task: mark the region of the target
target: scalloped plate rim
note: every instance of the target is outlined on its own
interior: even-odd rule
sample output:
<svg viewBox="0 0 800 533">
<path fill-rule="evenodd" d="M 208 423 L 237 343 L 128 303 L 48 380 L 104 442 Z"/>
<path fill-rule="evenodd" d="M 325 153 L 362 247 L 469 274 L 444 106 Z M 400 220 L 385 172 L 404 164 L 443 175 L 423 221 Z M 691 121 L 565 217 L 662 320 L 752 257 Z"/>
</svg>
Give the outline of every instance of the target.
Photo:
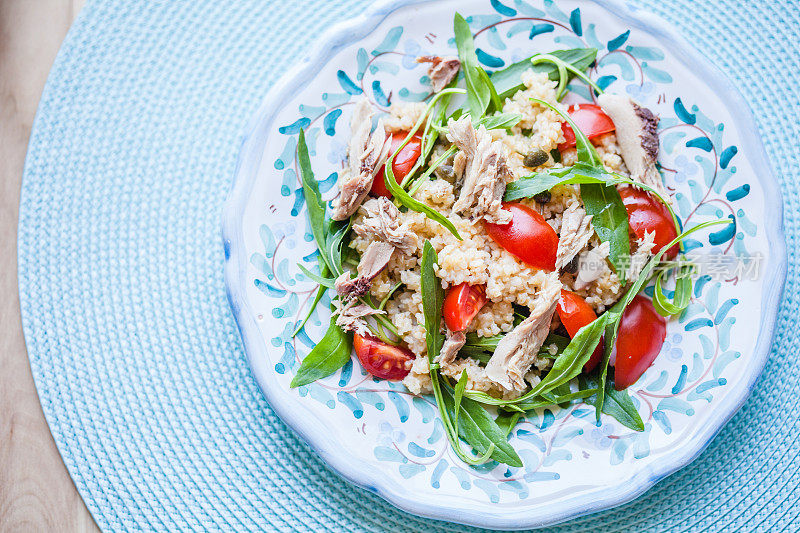
<svg viewBox="0 0 800 533">
<path fill-rule="evenodd" d="M 267 366 L 267 347 L 260 335 L 253 314 L 244 295 L 246 266 L 241 219 L 263 152 L 263 140 L 275 117 L 277 105 L 293 91 L 312 81 L 316 70 L 325 64 L 343 47 L 358 41 L 373 31 L 387 17 L 402 7 L 431 3 L 435 0 L 385 0 L 371 7 L 364 15 L 333 26 L 322 35 L 305 58 L 282 76 L 269 91 L 245 129 L 230 191 L 222 212 L 222 235 L 225 258 L 224 275 L 227 294 L 243 342 L 248 363 L 262 393 L 280 419 L 300 435 L 332 470 L 352 483 L 374 492 L 397 507 L 419 516 L 474 526 L 509 529 L 523 529 L 550 525 L 624 504 L 638 497 L 658 482 L 696 459 L 743 404 L 752 391 L 765 366 L 774 338 L 774 331 L 788 268 L 783 221 L 782 193 L 772 168 L 769 164 L 753 113 L 737 88 L 716 66 L 703 56 L 661 18 L 651 13 L 624 5 L 620 0 L 590 0 L 622 18 L 631 26 L 646 32 L 669 44 L 691 63 L 699 65 L 709 76 L 707 83 L 736 105 L 729 106 L 734 123 L 744 139 L 755 147 L 752 152 L 753 162 L 759 168 L 768 169 L 768 175 L 758 179 L 764 193 L 765 216 L 764 225 L 772 256 L 762 297 L 762 312 L 765 318 L 759 331 L 751 367 L 745 386 L 728 394 L 717 408 L 721 414 L 702 432 L 675 451 L 667 454 L 601 495 L 590 492 L 559 504 L 525 511 L 521 516 L 513 507 L 501 508 L 506 512 L 490 513 L 443 507 L 416 500 L 400 487 L 383 481 L 376 471 L 364 467 L 350 455 L 337 448 L 324 432 L 314 431 L 314 425 L 299 415 L 303 403 L 282 401 L 275 392 L 274 370 Z"/>
</svg>

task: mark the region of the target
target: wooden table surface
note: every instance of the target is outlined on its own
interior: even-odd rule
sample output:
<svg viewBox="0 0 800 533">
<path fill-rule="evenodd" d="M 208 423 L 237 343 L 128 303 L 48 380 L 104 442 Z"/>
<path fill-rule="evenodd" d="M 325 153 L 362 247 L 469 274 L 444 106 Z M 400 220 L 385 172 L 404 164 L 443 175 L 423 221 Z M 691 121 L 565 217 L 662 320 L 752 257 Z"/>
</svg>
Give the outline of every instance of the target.
<svg viewBox="0 0 800 533">
<path fill-rule="evenodd" d="M 44 418 L 33 382 L 21 327 L 16 270 L 16 237 L 21 177 L 31 125 L 47 75 L 66 32 L 85 0 L 0 0 L 0 297 L 0 429 L 0 532 L 71 532 L 98 531 L 74 486 L 57 450 Z"/>
</svg>

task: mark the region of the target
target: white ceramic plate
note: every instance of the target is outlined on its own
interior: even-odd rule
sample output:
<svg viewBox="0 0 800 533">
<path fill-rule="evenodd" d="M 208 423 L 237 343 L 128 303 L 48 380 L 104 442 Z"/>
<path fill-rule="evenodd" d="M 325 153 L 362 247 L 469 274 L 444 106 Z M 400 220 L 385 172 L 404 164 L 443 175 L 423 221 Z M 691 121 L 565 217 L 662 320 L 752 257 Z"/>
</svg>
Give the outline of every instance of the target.
<svg viewBox="0 0 800 533">
<path fill-rule="evenodd" d="M 403 509 L 419 515 L 486 527 L 521 528 L 545 525 L 621 504 L 639 495 L 657 481 L 692 461 L 744 401 L 765 363 L 786 269 L 780 196 L 747 106 L 732 85 L 660 20 L 614 3 L 540 0 L 447 0 L 438 2 L 394 2 L 378 6 L 370 14 L 330 30 L 311 55 L 274 86 L 248 128 L 233 189 L 223 217 L 227 287 L 253 371 L 271 406 L 342 476 L 377 493 Z M 452 454 L 430 398 L 412 398 L 400 384 L 373 381 L 355 361 L 333 376 L 308 386 L 290 390 L 289 383 L 300 361 L 322 335 L 329 313 L 326 297 L 301 335 L 290 338 L 296 323 L 303 316 L 316 287 L 294 266 L 299 262 L 315 263 L 294 156 L 298 130 L 305 127 L 310 141 L 312 164 L 326 199 L 334 196 L 336 175 L 344 158 L 352 103 L 364 93 L 380 109 L 391 99 L 416 100 L 428 94 L 424 67 L 413 63 L 416 55 L 453 53 L 452 20 L 456 9 L 465 16 L 475 32 L 479 57 L 488 71 L 538 52 L 585 46 L 598 47 L 598 67 L 591 76 L 608 84 L 612 92 L 627 93 L 661 115 L 661 161 L 685 226 L 727 215 L 737 220 L 735 227 L 699 237 L 688 245 L 708 257 L 746 262 L 743 271 L 709 272 L 697 282 L 691 307 L 680 319 L 671 321 L 662 354 L 631 391 L 647 429 L 636 434 L 610 418 L 596 428 L 592 409 L 580 404 L 566 409 L 545 409 L 518 426 L 510 438 L 525 463 L 521 469 L 492 464 L 476 468 L 465 466 Z"/>
</svg>

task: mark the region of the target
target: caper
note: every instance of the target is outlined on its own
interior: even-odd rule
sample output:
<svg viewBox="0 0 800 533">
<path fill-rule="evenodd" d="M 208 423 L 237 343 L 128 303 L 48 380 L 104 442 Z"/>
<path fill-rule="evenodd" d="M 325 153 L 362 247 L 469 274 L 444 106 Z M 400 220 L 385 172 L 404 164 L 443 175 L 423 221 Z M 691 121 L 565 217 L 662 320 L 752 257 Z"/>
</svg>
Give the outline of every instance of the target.
<svg viewBox="0 0 800 533">
<path fill-rule="evenodd" d="M 574 256 L 568 264 L 563 267 L 562 271 L 565 273 L 573 274 L 577 273 L 578 269 L 578 256 Z"/>
<path fill-rule="evenodd" d="M 538 149 L 525 155 L 523 159 L 523 164 L 527 167 L 537 167 L 547 162 L 549 158 L 548 153 L 540 149 Z"/>
<path fill-rule="evenodd" d="M 534 195 L 533 197 L 535 201 L 541 204 L 545 204 L 551 201 L 551 195 L 550 191 L 544 191 L 542 192 Z"/>
</svg>

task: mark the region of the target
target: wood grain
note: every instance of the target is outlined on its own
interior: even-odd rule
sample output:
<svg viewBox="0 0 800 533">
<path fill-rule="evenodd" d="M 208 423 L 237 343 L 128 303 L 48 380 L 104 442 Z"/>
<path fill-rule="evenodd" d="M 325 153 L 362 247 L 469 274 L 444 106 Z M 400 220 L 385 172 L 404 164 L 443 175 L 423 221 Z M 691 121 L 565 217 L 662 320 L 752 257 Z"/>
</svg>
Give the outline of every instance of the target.
<svg viewBox="0 0 800 533">
<path fill-rule="evenodd" d="M 30 129 L 45 80 L 63 38 L 82 5 L 84 0 L 0 0 L 0 532 L 98 531 L 76 490 L 58 453 L 42 412 L 32 378 L 21 327 L 16 272 L 16 237 L 20 183 Z"/>
</svg>

